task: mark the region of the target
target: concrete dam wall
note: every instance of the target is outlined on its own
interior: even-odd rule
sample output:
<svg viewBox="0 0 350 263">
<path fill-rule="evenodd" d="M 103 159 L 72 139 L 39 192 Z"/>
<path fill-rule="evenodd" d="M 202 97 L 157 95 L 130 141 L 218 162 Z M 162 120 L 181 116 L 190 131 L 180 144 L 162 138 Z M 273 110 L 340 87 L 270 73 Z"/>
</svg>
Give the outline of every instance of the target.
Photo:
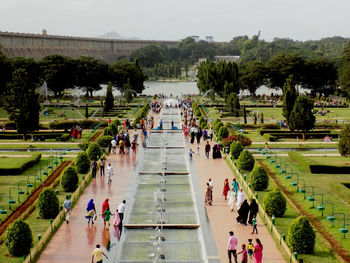
<svg viewBox="0 0 350 263">
<path fill-rule="evenodd" d="M 9 58 L 20 56 L 25 57 L 31 57 L 38 60 L 48 55 L 62 55 L 76 58 L 85 55 L 100 59 L 109 63 L 116 61 L 119 58 L 123 56 L 129 56 L 134 51 L 138 49 L 149 45 L 155 42 L 164 44 L 168 47 L 176 47 L 178 41 L 164 41 L 142 40 L 119 40 L 113 39 L 91 38 L 65 36 L 61 36 L 42 34 L 30 34 L 20 33 L 0 32 L 0 43 L 1 51 Z"/>
</svg>

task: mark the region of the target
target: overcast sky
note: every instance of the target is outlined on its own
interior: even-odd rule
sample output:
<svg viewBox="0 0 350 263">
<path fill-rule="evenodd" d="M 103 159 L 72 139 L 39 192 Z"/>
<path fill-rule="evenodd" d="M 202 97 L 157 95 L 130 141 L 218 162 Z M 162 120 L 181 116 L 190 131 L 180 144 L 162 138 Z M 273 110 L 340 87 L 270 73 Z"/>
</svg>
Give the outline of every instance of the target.
<svg viewBox="0 0 350 263">
<path fill-rule="evenodd" d="M 261 30 L 261 38 L 269 41 L 276 37 L 300 40 L 319 39 L 325 37 L 337 36 L 350 37 L 350 0 L 122 0 L 1 0 L 0 11 L 0 31 L 40 33 L 44 27 L 49 34 L 94 37 L 113 30 L 123 36 L 157 40 L 178 40 L 190 35 L 199 35 L 202 39 L 207 35 L 213 36 L 215 41 L 230 41 L 234 36 L 243 35 L 251 36 Z"/>
</svg>

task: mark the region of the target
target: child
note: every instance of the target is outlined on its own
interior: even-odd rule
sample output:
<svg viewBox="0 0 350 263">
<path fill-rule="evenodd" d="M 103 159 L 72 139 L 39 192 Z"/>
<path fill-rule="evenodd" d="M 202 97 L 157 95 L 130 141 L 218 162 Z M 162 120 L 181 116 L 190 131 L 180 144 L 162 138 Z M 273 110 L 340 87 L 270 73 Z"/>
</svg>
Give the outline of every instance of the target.
<svg viewBox="0 0 350 263">
<path fill-rule="evenodd" d="M 239 255 L 237 254 L 242 254 L 242 261 L 240 262 L 244 263 L 248 263 L 248 258 L 247 254 L 246 245 L 244 244 L 242 244 L 242 251 L 236 254 Z"/>
<path fill-rule="evenodd" d="M 189 150 L 189 156 L 191 160 L 192 158 L 194 151 L 193 153 L 192 149 Z"/>
<path fill-rule="evenodd" d="M 252 239 L 248 239 L 248 249 L 247 253 L 249 256 L 249 257 L 251 261 L 253 256 L 254 247 L 252 243 Z"/>
<path fill-rule="evenodd" d="M 255 231 L 257 235 L 258 234 L 257 225 L 257 219 L 255 214 L 252 220 L 252 222 L 253 228 L 252 233 L 253 235 Z"/>
<path fill-rule="evenodd" d="M 105 226 L 106 230 L 107 229 L 109 228 L 109 224 L 110 216 L 113 215 L 110 210 L 108 206 L 102 215 L 104 216 Z"/>
<path fill-rule="evenodd" d="M 196 154 L 196 156 L 200 156 L 200 149 L 201 148 L 197 147 Z"/>
</svg>

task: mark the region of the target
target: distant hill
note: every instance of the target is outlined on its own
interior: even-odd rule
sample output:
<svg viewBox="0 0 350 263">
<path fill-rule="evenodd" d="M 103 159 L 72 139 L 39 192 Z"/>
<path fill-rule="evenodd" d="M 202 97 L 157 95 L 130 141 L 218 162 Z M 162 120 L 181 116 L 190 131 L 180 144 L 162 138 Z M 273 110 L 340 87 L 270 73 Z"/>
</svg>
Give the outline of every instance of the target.
<svg viewBox="0 0 350 263">
<path fill-rule="evenodd" d="M 117 39 L 134 40 L 140 40 L 140 38 L 136 37 L 128 37 L 122 36 L 116 32 L 115 31 L 112 31 L 108 32 L 102 35 L 96 37 L 98 38 L 109 39 Z"/>
</svg>

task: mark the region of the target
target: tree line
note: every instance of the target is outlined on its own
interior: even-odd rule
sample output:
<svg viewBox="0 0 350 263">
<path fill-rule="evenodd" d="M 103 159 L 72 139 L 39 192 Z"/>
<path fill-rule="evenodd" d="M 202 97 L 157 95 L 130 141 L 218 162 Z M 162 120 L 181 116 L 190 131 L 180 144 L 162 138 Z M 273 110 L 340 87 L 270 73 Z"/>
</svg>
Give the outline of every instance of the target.
<svg viewBox="0 0 350 263">
<path fill-rule="evenodd" d="M 220 61 L 217 64 L 209 60 L 201 63 L 198 68 L 197 80 L 198 79 L 197 85 L 201 93 L 209 91 L 223 96 L 227 98 L 229 93 L 233 92 L 238 94 L 240 90 L 247 90 L 254 95 L 256 91 L 260 86 L 265 85 L 272 89 L 282 89 L 288 77 L 292 75 L 294 84 L 310 90 L 312 96 L 318 94 L 326 96 L 332 94 L 350 96 L 350 41 L 348 45 L 344 50 L 340 62 L 338 63 L 324 57 L 320 58 L 312 58 L 306 59 L 300 55 L 291 53 L 282 53 L 275 56 L 265 62 L 255 60 L 246 62 L 237 63 Z"/>
<path fill-rule="evenodd" d="M 111 82 L 114 87 L 123 93 L 125 86 L 129 81 L 132 89 L 140 94 L 144 88 L 143 83 L 147 78 L 139 64 L 137 59 L 132 62 L 124 60 L 119 60 L 111 64 L 108 64 L 101 60 L 87 56 L 83 56 L 76 59 L 59 55 L 53 55 L 47 56 L 38 61 L 31 58 L 17 57 L 9 59 L 0 52 L 0 95 L 6 94 L 9 90 L 14 79 L 14 74 L 20 70 L 26 73 L 31 80 L 31 84 L 35 87 L 39 87 L 46 81 L 48 89 L 55 93 L 55 97 L 60 97 L 64 90 L 76 87 L 85 91 L 87 96 L 93 97 L 93 92 L 102 89 L 101 84 L 105 84 Z"/>
</svg>

